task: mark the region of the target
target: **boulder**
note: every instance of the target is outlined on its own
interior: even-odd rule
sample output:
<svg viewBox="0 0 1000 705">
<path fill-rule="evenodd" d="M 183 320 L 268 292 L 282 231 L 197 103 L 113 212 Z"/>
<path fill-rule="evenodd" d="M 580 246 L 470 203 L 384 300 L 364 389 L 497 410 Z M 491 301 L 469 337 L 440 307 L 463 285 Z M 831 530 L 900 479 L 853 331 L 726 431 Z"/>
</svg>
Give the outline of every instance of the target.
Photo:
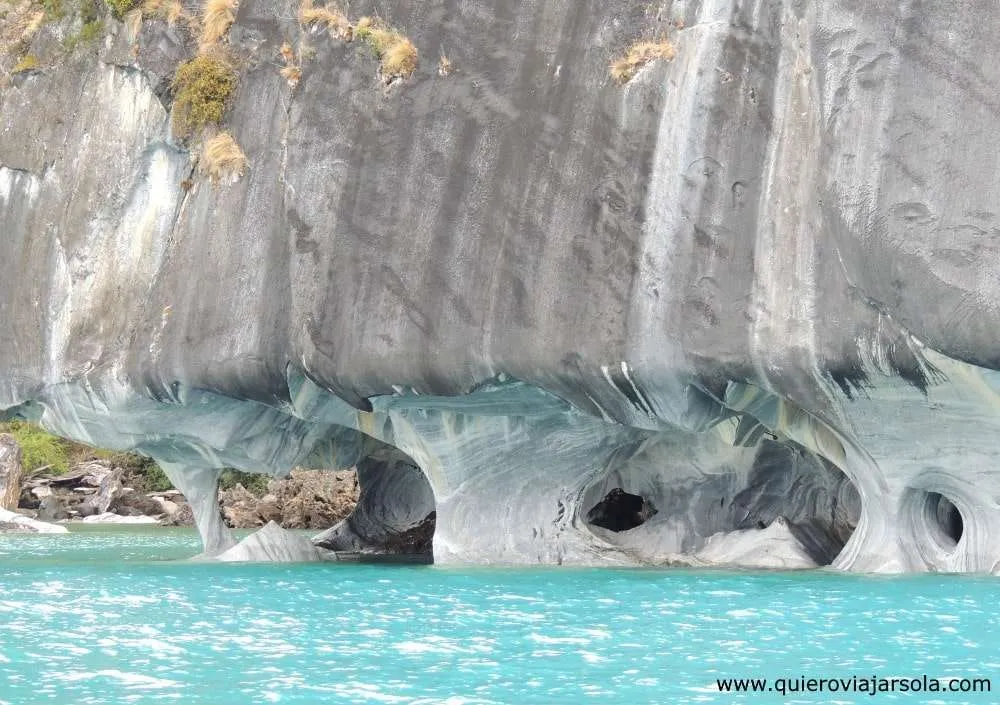
<svg viewBox="0 0 1000 705">
<path fill-rule="evenodd" d="M 177 526 L 194 526 L 195 524 L 193 512 L 190 505 L 185 502 L 179 505 L 178 513 L 172 516 L 165 517 L 163 520 L 164 525 Z"/>
<path fill-rule="evenodd" d="M 37 509 L 37 518 L 42 521 L 47 522 L 51 522 L 62 521 L 70 518 L 69 509 L 62 496 L 53 493 L 41 499 Z"/>
<path fill-rule="evenodd" d="M 790 570 L 816 568 L 817 564 L 802 545 L 784 517 L 779 516 L 768 527 L 718 533 L 708 538 L 703 548 L 695 554 L 695 559 L 703 564 L 758 569 L 777 569 Z"/>
<path fill-rule="evenodd" d="M 276 522 L 268 522 L 265 526 L 215 558 L 220 561 L 227 562 L 313 562 L 325 560 L 335 560 L 334 554 L 316 547 L 309 538 L 281 528 Z"/>
<path fill-rule="evenodd" d="M 9 434 L 0 434 L 0 508 L 13 510 L 18 506 L 22 473 L 22 451 L 14 437 Z"/>
<path fill-rule="evenodd" d="M 158 496 L 155 496 L 151 498 L 160 505 L 161 512 L 165 518 L 170 518 L 176 515 L 180 510 L 180 506 L 174 502 Z"/>
<path fill-rule="evenodd" d="M 254 528 L 262 526 L 265 522 L 261 520 L 257 511 L 258 499 L 242 485 L 238 483 L 234 487 L 219 492 L 219 501 L 226 524 L 233 528 Z"/>
<path fill-rule="evenodd" d="M 0 532 L 6 531 L 40 533 L 69 533 L 66 527 L 49 523 L 35 519 L 13 512 L 0 508 Z"/>
<path fill-rule="evenodd" d="M 125 487 L 119 492 L 115 493 L 105 510 L 123 516 L 155 516 L 163 513 L 162 506 L 155 499 L 134 491 L 127 491 Z"/>
<path fill-rule="evenodd" d="M 78 509 L 82 515 L 102 514 L 108 512 L 115 497 L 121 490 L 121 474 L 118 470 L 104 473 L 95 474 L 87 476 L 98 480 L 97 488 L 90 488 L 89 496 L 82 502 Z"/>
</svg>

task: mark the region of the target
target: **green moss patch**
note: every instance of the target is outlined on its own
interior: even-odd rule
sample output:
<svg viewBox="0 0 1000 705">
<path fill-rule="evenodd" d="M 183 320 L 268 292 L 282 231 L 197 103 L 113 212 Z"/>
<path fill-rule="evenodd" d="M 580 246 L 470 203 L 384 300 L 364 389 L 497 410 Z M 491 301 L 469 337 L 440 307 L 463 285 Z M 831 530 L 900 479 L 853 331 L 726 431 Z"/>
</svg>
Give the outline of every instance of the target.
<svg viewBox="0 0 1000 705">
<path fill-rule="evenodd" d="M 22 421 L 11 421 L 0 424 L 0 432 L 12 435 L 22 449 L 22 467 L 26 474 L 42 470 L 54 474 L 63 474 L 69 470 L 70 460 L 69 442 L 48 433 L 35 424 Z"/>
<path fill-rule="evenodd" d="M 105 0 L 107 5 L 117 19 L 122 19 L 126 13 L 135 8 L 138 4 L 138 0 Z"/>
<path fill-rule="evenodd" d="M 236 88 L 237 78 L 235 71 L 227 62 L 212 55 L 200 55 L 178 66 L 172 85 L 174 96 L 173 116 L 172 120 L 175 137 L 185 138 L 198 129 L 210 124 L 216 124 L 222 121 L 228 100 Z"/>
</svg>

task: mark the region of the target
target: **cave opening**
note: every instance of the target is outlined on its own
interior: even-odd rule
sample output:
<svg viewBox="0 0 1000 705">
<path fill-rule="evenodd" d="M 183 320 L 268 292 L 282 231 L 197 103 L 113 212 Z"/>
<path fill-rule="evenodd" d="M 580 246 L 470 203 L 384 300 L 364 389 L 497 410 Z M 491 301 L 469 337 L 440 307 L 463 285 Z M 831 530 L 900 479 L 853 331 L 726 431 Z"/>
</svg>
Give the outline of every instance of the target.
<svg viewBox="0 0 1000 705">
<path fill-rule="evenodd" d="M 818 566 L 829 566 L 841 552 L 853 533 L 860 519 L 861 499 L 857 487 L 837 466 L 821 456 L 789 440 L 763 439 L 758 446 L 743 488 L 736 493 L 727 508 L 724 530 L 764 529 L 781 519 L 802 550 Z"/>
<path fill-rule="evenodd" d="M 350 515 L 313 539 L 316 546 L 337 552 L 341 559 L 375 562 L 433 563 L 433 541 L 437 520 L 436 503 L 430 484 L 423 472 L 412 458 L 396 448 L 373 441 L 375 449 L 355 466 L 359 491 L 357 503 Z"/>
<path fill-rule="evenodd" d="M 937 492 L 928 492 L 925 499 L 924 510 L 928 525 L 937 529 L 932 532 L 937 543 L 945 551 L 952 551 L 961 539 L 964 533 L 964 521 L 960 511 L 951 500 Z"/>
<path fill-rule="evenodd" d="M 587 514 L 587 523 L 618 533 L 627 531 L 642 525 L 658 512 L 651 502 L 639 495 L 629 493 L 620 488 L 613 488 Z"/>
</svg>

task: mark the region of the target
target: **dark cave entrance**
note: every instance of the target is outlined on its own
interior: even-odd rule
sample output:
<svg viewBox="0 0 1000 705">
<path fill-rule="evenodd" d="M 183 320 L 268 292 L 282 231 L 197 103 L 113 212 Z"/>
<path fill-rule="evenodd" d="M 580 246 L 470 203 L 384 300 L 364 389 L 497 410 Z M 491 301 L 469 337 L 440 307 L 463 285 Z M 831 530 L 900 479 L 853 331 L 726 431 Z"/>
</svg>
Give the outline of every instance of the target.
<svg viewBox="0 0 1000 705">
<path fill-rule="evenodd" d="M 933 532 L 934 538 L 942 550 L 949 551 L 954 550 L 964 533 L 964 521 L 961 513 L 954 503 L 942 494 L 935 492 L 928 492 L 925 497 L 924 506 L 925 517 L 929 526 L 934 528 Z"/>
<path fill-rule="evenodd" d="M 437 520 L 435 498 L 427 478 L 413 459 L 398 449 L 375 441 L 370 441 L 373 445 L 372 452 L 355 466 L 360 492 L 357 505 L 348 517 L 313 539 L 316 546 L 337 552 L 341 558 L 369 562 L 433 563 L 433 540 Z"/>
<path fill-rule="evenodd" d="M 613 488 L 587 513 L 587 521 L 591 524 L 618 533 L 630 530 L 642 525 L 658 512 L 656 508 L 644 497 L 626 492 L 620 488 Z"/>
<path fill-rule="evenodd" d="M 859 490 L 838 467 L 824 458 L 791 441 L 780 442 L 766 438 L 759 445 L 745 487 L 733 497 L 729 510 L 730 525 L 727 529 L 761 529 L 769 526 L 780 517 L 785 520 L 790 532 L 818 566 L 829 566 L 841 552 L 856 528 L 861 515 L 861 500 Z"/>
</svg>

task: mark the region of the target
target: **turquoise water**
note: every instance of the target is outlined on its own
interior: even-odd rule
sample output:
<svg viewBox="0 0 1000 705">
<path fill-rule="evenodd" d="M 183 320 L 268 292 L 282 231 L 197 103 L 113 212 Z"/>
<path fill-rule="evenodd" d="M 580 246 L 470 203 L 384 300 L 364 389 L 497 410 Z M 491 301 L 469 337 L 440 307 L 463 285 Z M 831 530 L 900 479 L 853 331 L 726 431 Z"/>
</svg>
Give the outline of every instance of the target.
<svg viewBox="0 0 1000 705">
<path fill-rule="evenodd" d="M 870 578 L 829 574 L 748 574 L 717 572 L 544 569 L 458 569 L 429 566 L 209 564 L 170 561 L 198 551 L 197 537 L 187 530 L 90 530 L 65 536 L 0 536 L 0 702 L 12 705 L 55 704 L 182 703 L 245 705 L 252 703 L 396 703 L 404 705 L 718 703 L 995 703 L 1000 695 L 948 693 L 780 693 L 720 694 L 717 678 L 986 677 L 1000 674 L 1000 583 L 993 579 L 948 577 Z"/>
</svg>

